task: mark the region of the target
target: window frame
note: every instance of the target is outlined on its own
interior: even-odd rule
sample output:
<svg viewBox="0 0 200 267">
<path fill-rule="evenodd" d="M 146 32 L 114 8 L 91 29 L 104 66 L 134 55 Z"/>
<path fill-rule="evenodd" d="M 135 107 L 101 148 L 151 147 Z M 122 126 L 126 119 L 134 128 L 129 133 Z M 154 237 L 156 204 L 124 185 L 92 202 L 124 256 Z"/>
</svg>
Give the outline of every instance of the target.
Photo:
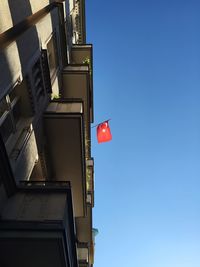
<svg viewBox="0 0 200 267">
<path fill-rule="evenodd" d="M 46 42 L 46 43 L 45 47 L 46 45 L 47 57 L 49 69 L 49 72 L 50 76 L 51 84 L 53 84 L 56 78 L 58 72 L 60 68 L 59 66 L 60 62 L 60 57 L 58 49 L 58 43 L 57 34 L 55 30 L 51 33 L 51 34 Z M 55 65 L 53 70 L 51 70 L 51 59 L 50 59 L 52 52 L 49 51 L 48 47 L 50 44 L 50 42 L 53 42 L 53 47 L 54 61 L 54 65 Z"/>
</svg>

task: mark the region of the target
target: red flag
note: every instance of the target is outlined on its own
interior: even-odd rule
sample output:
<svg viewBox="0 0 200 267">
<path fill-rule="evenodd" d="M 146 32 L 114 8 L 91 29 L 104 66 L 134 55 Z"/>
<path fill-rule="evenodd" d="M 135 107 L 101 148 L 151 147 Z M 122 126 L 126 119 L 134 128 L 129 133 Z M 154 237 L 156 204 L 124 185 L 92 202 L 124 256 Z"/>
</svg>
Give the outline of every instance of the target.
<svg viewBox="0 0 200 267">
<path fill-rule="evenodd" d="M 110 129 L 108 122 L 109 121 L 104 121 L 106 122 L 100 123 L 97 127 L 97 137 L 98 143 L 106 142 L 112 140 L 112 137 Z"/>
</svg>

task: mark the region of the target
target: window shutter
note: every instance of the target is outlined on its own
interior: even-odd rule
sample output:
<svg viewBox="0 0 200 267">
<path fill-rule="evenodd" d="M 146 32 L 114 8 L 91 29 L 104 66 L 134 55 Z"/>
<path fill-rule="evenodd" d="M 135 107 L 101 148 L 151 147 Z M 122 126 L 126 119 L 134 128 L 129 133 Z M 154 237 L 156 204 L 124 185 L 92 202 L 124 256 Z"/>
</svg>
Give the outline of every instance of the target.
<svg viewBox="0 0 200 267">
<path fill-rule="evenodd" d="M 47 93 L 52 93 L 51 81 L 49 67 L 47 55 L 47 50 L 43 49 L 42 52 L 41 56 L 42 62 L 42 67 L 43 71 L 44 79 L 45 88 Z"/>
<path fill-rule="evenodd" d="M 41 97 L 44 97 L 44 89 L 42 73 L 40 62 L 40 58 L 35 64 L 33 67 L 33 77 L 34 89 L 37 102 L 39 102 Z"/>
</svg>

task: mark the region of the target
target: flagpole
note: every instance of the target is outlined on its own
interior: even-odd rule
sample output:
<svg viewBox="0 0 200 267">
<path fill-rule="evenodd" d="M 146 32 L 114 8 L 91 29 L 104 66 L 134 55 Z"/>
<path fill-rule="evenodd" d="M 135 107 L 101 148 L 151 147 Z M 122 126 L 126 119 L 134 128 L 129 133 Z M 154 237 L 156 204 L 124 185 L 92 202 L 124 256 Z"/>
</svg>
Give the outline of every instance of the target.
<svg viewBox="0 0 200 267">
<path fill-rule="evenodd" d="M 108 120 L 103 121 L 91 127 L 92 128 L 96 127 L 101 124 L 105 122 L 107 122 L 111 120 L 112 119 L 108 119 Z"/>
</svg>

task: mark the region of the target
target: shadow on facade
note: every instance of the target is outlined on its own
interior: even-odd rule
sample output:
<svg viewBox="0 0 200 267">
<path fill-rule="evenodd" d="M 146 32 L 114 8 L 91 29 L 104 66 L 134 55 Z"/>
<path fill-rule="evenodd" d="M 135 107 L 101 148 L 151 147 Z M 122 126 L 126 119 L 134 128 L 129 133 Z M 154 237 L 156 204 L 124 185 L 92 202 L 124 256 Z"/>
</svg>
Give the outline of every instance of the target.
<svg viewBox="0 0 200 267">
<path fill-rule="evenodd" d="M 39 48 L 39 40 L 37 31 L 36 26 L 32 26 L 20 36 L 17 38 L 16 42 L 18 50 L 19 57 L 21 65 L 22 73 L 26 73 L 28 63 L 31 57 L 33 56 L 33 52 L 36 52 Z M 19 1 L 8 0 L 8 2 L 12 19 L 14 25 L 18 23 L 27 17 L 32 15 L 32 10 L 30 2 L 26 0 L 17 0 Z"/>
<path fill-rule="evenodd" d="M 26 20 L 27 26 L 27 30 L 16 39 L 16 42 L 13 42 L 7 47 L 0 52 L 0 72 L 2 76 L 0 80 L 0 99 L 10 92 L 16 82 L 18 78 L 17 75 L 22 73 L 23 81 L 26 80 L 27 73 L 30 71 L 31 64 L 34 62 L 30 62 L 35 54 L 39 53 L 39 39 L 37 31 L 36 26 L 30 26 L 28 20 Z M 24 20 L 28 17 L 32 15 L 32 10 L 30 2 L 26 0 L 17 0 L 19 1 L 8 0 L 8 3 L 13 25 L 14 26 Z M 24 169 L 28 168 L 29 161 L 32 156 L 27 154 L 27 157 L 23 158 L 23 167 Z M 8 175 L 2 179 L 5 186 L 8 179 L 12 180 Z M 6 173 L 7 168 L 5 164 L 1 167 L 6 171 L 3 173 Z M 9 160 L 8 157 L 6 161 L 9 167 Z M 4 148 L 4 155 L 6 152 Z M 22 130 L 24 128 L 18 128 Z M 3 146 L 5 144 L 0 144 Z M 21 97 L 20 99 L 22 104 Z M 12 173 L 11 168 L 10 171 Z"/>
</svg>

